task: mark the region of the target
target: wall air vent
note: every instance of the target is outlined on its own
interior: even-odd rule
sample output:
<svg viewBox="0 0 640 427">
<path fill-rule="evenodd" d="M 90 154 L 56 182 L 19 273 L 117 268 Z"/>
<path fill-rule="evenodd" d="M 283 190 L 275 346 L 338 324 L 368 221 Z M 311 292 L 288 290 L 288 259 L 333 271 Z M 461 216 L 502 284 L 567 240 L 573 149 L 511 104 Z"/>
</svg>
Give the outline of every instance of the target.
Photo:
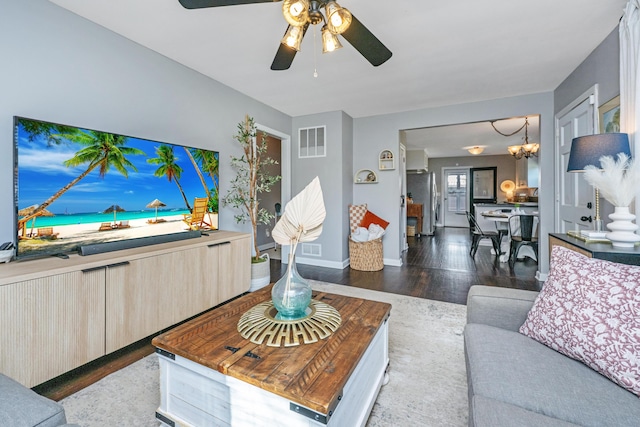
<svg viewBox="0 0 640 427">
<path fill-rule="evenodd" d="M 326 157 L 326 126 L 321 126 L 317 127 L 301 128 L 299 130 L 299 158 Z"/>
<path fill-rule="evenodd" d="M 321 245 L 319 244 L 303 243 L 302 246 L 302 255 L 307 256 L 313 256 L 318 257 L 322 256 L 321 249 Z"/>
</svg>

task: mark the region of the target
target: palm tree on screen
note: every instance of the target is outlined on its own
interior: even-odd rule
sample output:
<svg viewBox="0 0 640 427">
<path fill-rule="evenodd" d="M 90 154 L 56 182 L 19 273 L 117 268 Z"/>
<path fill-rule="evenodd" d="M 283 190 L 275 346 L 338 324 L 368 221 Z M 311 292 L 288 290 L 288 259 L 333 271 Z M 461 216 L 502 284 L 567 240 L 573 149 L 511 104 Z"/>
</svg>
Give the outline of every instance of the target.
<svg viewBox="0 0 640 427">
<path fill-rule="evenodd" d="M 211 197 L 210 191 L 206 183 L 205 179 L 199 166 L 189 148 L 185 147 L 183 147 L 193 166 L 201 182 L 208 198 L 210 201 Z"/>
<path fill-rule="evenodd" d="M 84 147 L 75 153 L 73 157 L 65 161 L 63 165 L 70 168 L 88 164 L 86 169 L 77 177 L 36 208 L 30 215 L 34 216 L 46 208 L 67 191 L 94 170 L 98 169 L 100 178 L 104 178 L 108 170 L 115 169 L 127 178 L 129 169 L 137 172 L 135 165 L 125 157 L 131 155 L 146 155 L 143 151 L 136 148 L 126 146 L 128 138 L 120 135 L 96 131 L 83 131 L 73 128 L 71 133 L 51 135 L 54 139 L 78 144 Z"/>
<path fill-rule="evenodd" d="M 202 169 L 210 176 L 214 186 L 213 191 L 213 198 L 209 196 L 210 206 L 214 212 L 218 211 L 217 206 L 218 208 L 219 182 L 218 178 L 219 168 L 219 160 L 218 156 L 215 152 L 198 149 L 194 150 L 193 157 L 202 165 Z"/>
<path fill-rule="evenodd" d="M 171 146 L 163 144 L 156 148 L 156 153 L 158 157 L 147 159 L 147 162 L 151 164 L 160 165 L 159 166 L 154 173 L 154 176 L 159 177 L 166 177 L 171 182 L 175 182 L 184 200 L 186 206 L 189 211 L 193 211 L 180 184 L 179 180 L 183 171 L 183 169 L 178 165 L 176 156 Z"/>
</svg>

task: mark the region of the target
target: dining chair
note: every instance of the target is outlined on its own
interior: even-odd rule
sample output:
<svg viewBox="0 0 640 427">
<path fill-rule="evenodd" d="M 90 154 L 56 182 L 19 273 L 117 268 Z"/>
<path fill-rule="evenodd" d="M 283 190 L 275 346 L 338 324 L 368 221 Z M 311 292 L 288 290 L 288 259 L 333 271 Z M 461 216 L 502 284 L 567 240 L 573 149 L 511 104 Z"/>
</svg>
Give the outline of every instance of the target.
<svg viewBox="0 0 640 427">
<path fill-rule="evenodd" d="M 466 214 L 468 221 L 470 225 L 470 229 L 472 234 L 472 241 L 470 253 L 470 256 L 475 259 L 475 255 L 477 251 L 479 244 L 482 239 L 490 239 L 492 243 L 496 256 L 496 258 L 500 256 L 500 243 L 499 239 L 500 237 L 498 231 L 483 231 L 478 224 L 473 214 L 467 211 Z"/>
<path fill-rule="evenodd" d="M 509 265 L 513 269 L 519 249 L 524 245 L 531 246 L 534 252 L 537 263 L 538 255 L 538 243 L 537 228 L 534 234 L 534 224 L 536 216 L 534 215 L 519 214 L 517 215 L 512 215 L 509 219 L 509 230 L 511 242 L 510 244 Z"/>
</svg>

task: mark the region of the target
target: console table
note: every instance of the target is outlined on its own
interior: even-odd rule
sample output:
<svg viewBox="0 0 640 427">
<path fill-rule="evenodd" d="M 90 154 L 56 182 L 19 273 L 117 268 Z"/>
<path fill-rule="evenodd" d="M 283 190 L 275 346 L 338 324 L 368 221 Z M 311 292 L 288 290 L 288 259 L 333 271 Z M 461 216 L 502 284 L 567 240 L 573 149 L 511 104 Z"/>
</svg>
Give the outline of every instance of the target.
<svg viewBox="0 0 640 427">
<path fill-rule="evenodd" d="M 624 264 L 635 265 L 640 265 L 640 245 L 630 249 L 615 248 L 609 243 L 588 243 L 577 238 L 563 234 L 553 233 L 549 235 L 549 255 L 553 246 L 562 246 L 570 249 L 589 257 L 601 259 Z"/>
<path fill-rule="evenodd" d="M 318 342 L 291 347 L 270 347 L 265 344 L 255 344 L 241 336 L 237 330 L 237 322 L 245 312 L 258 304 L 270 299 L 271 285 L 239 298 L 189 321 L 153 339 L 160 360 L 161 400 L 156 417 L 167 425 L 196 426 L 262 426 L 270 425 L 282 427 L 337 426 L 364 426 L 380 389 L 385 380 L 388 363 L 388 319 L 391 307 L 388 303 L 379 302 L 314 291 L 313 298 L 330 305 L 339 311 L 343 323 L 331 336 Z"/>
<path fill-rule="evenodd" d="M 251 238 L 248 234 L 217 230 L 208 236 L 87 256 L 71 254 L 67 260 L 56 257 L 0 264 L 0 372 L 30 388 L 167 328 L 211 308 L 248 290 L 250 283 Z"/>
</svg>

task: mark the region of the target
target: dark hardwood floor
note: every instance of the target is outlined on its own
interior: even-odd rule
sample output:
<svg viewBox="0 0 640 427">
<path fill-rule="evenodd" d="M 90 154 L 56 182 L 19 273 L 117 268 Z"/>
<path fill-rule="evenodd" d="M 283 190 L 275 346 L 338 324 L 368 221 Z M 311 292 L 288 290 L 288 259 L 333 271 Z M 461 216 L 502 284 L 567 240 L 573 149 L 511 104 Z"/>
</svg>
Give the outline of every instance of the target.
<svg viewBox="0 0 640 427">
<path fill-rule="evenodd" d="M 535 278 L 537 263 L 529 258 L 516 262 L 512 272 L 507 263 L 500 263 L 490 252 L 490 246 L 480 246 L 474 259 L 469 256 L 471 239 L 468 228 L 439 228 L 434 236 L 412 237 L 408 239 L 409 248 L 402 256 L 403 265 L 399 267 L 385 266 L 383 270 L 376 272 L 355 271 L 349 267 L 341 270 L 297 264 L 298 271 L 305 278 L 380 291 L 436 300 L 461 304 L 465 304 L 468 291 L 472 285 L 484 285 L 533 290 L 539 290 L 539 283 Z M 286 265 L 277 260 L 271 260 L 271 282 L 278 280 L 286 270 Z"/>
<path fill-rule="evenodd" d="M 298 264 L 298 271 L 304 278 L 357 287 L 460 304 L 465 304 L 469 288 L 475 284 L 533 290 L 539 290 L 540 284 L 535 278 L 537 263 L 528 258 L 517 262 L 511 272 L 508 263 L 500 263 L 490 252 L 490 246 L 480 246 L 474 259 L 469 256 L 471 239 L 468 228 L 439 228 L 435 235 L 409 238 L 409 248 L 402 256 L 403 265 L 399 267 L 385 266 L 383 270 L 376 272 L 357 271 L 348 267 L 342 270 Z M 115 353 L 104 357 L 34 388 L 36 392 L 55 400 L 59 400 L 152 353 L 151 338 L 147 338 Z M 275 283 L 284 273 L 287 266 L 280 261 L 271 259 L 271 281 Z"/>
</svg>

